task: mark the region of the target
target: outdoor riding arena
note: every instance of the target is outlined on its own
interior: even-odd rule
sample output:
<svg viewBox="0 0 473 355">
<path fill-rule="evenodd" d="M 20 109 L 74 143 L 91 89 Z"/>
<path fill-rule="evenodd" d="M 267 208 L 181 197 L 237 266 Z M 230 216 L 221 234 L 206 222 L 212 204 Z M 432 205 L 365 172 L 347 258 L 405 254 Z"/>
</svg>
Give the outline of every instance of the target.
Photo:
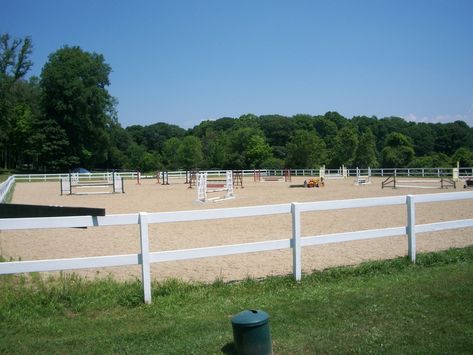
<svg viewBox="0 0 473 355">
<path fill-rule="evenodd" d="M 352 176 L 344 179 L 325 179 L 325 186 L 317 188 L 305 188 L 301 186 L 308 177 L 292 177 L 291 181 L 254 181 L 253 177 L 244 176 L 243 187 L 234 188 L 234 198 L 217 202 L 197 202 L 197 187 L 190 188 L 183 180 L 171 179 L 169 185 L 158 184 L 155 179 L 124 180 L 125 193 L 68 195 L 61 195 L 59 182 L 17 182 L 11 203 L 106 208 L 106 215 L 134 213 L 215 209 L 234 207 L 268 205 L 299 202 L 337 200 L 453 192 L 463 192 L 463 184 L 459 183 L 456 189 L 434 189 L 412 187 L 400 188 L 381 188 L 382 177 L 371 177 L 371 184 L 355 185 Z M 38 260 L 140 253 L 140 226 L 131 225 L 72 228 L 9 230 L 0 231 L 0 253 L 6 260 Z M 197 248 L 291 238 L 292 226 L 290 213 L 264 216 L 231 218 L 211 220 L 149 224 L 149 252 Z M 151 278 L 159 280 L 170 278 L 211 282 L 217 279 L 228 281 L 292 273 L 292 250 L 286 249 L 180 261 L 151 263 Z M 397 205 L 310 212 L 301 213 L 301 236 L 312 236 L 371 229 L 406 226 L 406 205 Z M 303 273 L 335 266 L 358 264 L 363 261 L 385 259 L 408 255 L 407 235 L 304 247 L 301 256 Z M 473 218 L 473 199 L 456 201 L 421 203 L 416 208 L 416 220 L 418 224 Z M 472 228 L 417 234 L 417 252 L 428 252 L 473 244 Z M 141 269 L 138 265 L 66 271 L 91 278 L 112 276 L 119 280 L 141 279 Z"/>
</svg>

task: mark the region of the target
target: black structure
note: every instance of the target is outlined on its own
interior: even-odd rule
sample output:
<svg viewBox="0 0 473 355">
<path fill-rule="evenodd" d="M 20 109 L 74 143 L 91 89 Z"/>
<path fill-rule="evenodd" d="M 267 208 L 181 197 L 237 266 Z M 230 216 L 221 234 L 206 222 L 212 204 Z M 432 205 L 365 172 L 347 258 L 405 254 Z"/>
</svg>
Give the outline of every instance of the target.
<svg viewBox="0 0 473 355">
<path fill-rule="evenodd" d="M 0 218 L 23 218 L 46 217 L 82 216 L 84 215 L 91 216 L 105 216 L 105 209 L 99 208 L 77 207 L 50 206 L 44 205 L 7 204 L 0 204 Z"/>
</svg>

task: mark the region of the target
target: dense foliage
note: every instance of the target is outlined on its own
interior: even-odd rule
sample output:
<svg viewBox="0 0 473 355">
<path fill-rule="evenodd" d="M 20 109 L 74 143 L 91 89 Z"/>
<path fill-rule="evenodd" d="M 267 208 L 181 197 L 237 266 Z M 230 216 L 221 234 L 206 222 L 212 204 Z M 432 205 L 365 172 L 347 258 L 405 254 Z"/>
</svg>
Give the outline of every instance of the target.
<svg viewBox="0 0 473 355">
<path fill-rule="evenodd" d="M 129 169 L 146 171 L 200 168 L 204 169 L 277 168 L 317 168 L 322 165 L 333 168 L 343 165 L 351 167 L 449 167 L 459 161 L 461 166 L 473 167 L 473 130 L 463 121 L 442 124 L 408 122 L 398 117 L 383 118 L 358 116 L 349 119 L 333 111 L 314 116 L 302 113 L 294 116 L 268 115 L 258 116 L 247 114 L 237 118 L 224 117 L 216 120 L 206 120 L 188 131 L 173 124 L 158 123 L 147 126 L 134 125 L 124 128 L 117 122 L 116 101 L 107 90 L 111 68 L 100 54 L 87 52 L 78 47 L 65 46 L 50 55 L 42 70 L 40 78 L 32 77 L 27 80 L 26 75 L 31 67 L 32 42 L 30 38 L 13 39 L 7 34 L 0 36 L 0 163 L 2 168 L 35 171 L 65 171 L 78 166 L 93 169 Z"/>
</svg>

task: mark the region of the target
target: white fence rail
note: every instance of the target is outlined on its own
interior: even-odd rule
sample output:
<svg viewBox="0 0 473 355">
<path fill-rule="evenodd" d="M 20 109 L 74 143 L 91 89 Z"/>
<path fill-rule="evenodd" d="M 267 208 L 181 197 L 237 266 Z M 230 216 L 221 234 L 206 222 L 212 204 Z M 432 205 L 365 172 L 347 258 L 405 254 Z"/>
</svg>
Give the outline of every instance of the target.
<svg viewBox="0 0 473 355">
<path fill-rule="evenodd" d="M 14 176 L 10 176 L 8 179 L 0 184 L 0 203 L 4 203 L 5 202 L 8 195 L 13 187 L 15 182 L 15 178 Z"/>
<path fill-rule="evenodd" d="M 41 182 L 52 181 L 58 181 L 69 176 L 69 173 L 59 173 L 55 174 L 19 174 L 13 175 L 16 181 L 23 182 L 36 182 L 43 181 Z M 80 180 L 106 180 L 108 175 L 110 175 L 111 171 L 109 172 L 81 173 L 78 173 L 77 176 L 79 176 Z M 116 172 L 117 175 L 126 179 L 136 179 L 138 173 L 131 171 L 129 172 Z"/>
<path fill-rule="evenodd" d="M 397 196 L 391 197 L 296 203 L 207 210 L 128 214 L 97 217 L 88 216 L 70 217 L 0 219 L 0 230 L 41 229 L 48 228 L 93 227 L 121 225 L 140 225 L 141 254 L 133 254 L 63 259 L 5 262 L 0 263 L 0 274 L 35 272 L 132 265 L 141 265 L 144 302 L 151 303 L 151 284 L 150 263 L 183 260 L 291 248 L 293 252 L 293 274 L 296 280 L 301 280 L 301 247 L 394 236 L 407 235 L 408 255 L 413 263 L 416 258 L 416 233 L 473 227 L 473 219 L 469 219 L 416 225 L 415 213 L 417 204 L 422 203 L 473 199 L 473 191 L 437 194 Z M 291 213 L 292 219 L 292 235 L 285 239 L 240 244 L 178 250 L 151 252 L 149 246 L 148 224 L 210 220 L 231 218 L 265 216 Z M 407 220 L 405 226 L 303 237 L 301 233 L 301 214 L 305 212 L 385 206 L 405 205 L 407 210 Z"/>
<path fill-rule="evenodd" d="M 452 176 L 452 168 L 374 168 L 370 169 L 366 168 L 362 169 L 352 168 L 348 168 L 347 171 L 348 176 L 357 176 L 357 174 L 364 176 L 368 175 L 370 170 L 371 176 L 377 176 L 381 177 L 393 175 L 407 177 L 445 177 Z M 15 179 L 22 182 L 49 181 L 58 181 L 63 177 L 67 177 L 69 173 L 60 173 L 56 174 L 20 174 L 14 175 Z M 291 175 L 296 176 L 319 176 L 319 169 L 291 169 Z M 109 172 L 99 172 L 97 173 L 84 173 L 78 174 L 82 180 L 87 180 L 105 179 Z M 284 169 L 261 169 L 260 172 L 262 176 L 284 176 Z M 187 171 L 169 171 L 168 175 L 170 179 L 186 179 Z M 469 177 L 473 177 L 473 168 L 467 167 L 459 169 L 459 176 L 462 178 Z M 138 171 L 129 171 L 127 172 L 116 172 L 125 179 L 138 179 Z M 207 172 L 208 176 L 225 176 L 227 170 L 206 170 L 200 172 Z M 325 169 L 326 175 L 341 174 L 341 169 Z M 255 171 L 251 169 L 242 170 L 244 176 L 253 176 Z M 141 175 L 141 179 L 152 178 L 156 178 L 156 175 Z"/>
</svg>

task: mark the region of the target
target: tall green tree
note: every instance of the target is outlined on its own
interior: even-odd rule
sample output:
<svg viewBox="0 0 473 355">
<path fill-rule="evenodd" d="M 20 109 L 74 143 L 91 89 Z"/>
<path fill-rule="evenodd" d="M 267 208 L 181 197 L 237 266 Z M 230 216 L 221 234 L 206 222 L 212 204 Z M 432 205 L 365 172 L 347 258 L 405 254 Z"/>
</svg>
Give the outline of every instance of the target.
<svg viewBox="0 0 473 355">
<path fill-rule="evenodd" d="M 330 112 L 325 113 L 324 117 L 336 124 L 337 128 L 340 129 L 344 127 L 348 122 L 348 120 L 337 112 L 328 111 Z"/>
<path fill-rule="evenodd" d="M 323 116 L 317 116 L 314 121 L 314 125 L 317 132 L 324 140 L 328 149 L 332 149 L 335 141 L 335 136 L 337 135 L 338 131 L 337 125 L 334 122 Z"/>
<path fill-rule="evenodd" d="M 259 135 L 254 135 L 250 137 L 244 153 L 245 157 L 246 166 L 250 168 L 262 168 L 262 163 L 272 157 L 272 153 L 271 148 L 266 142 L 263 136 Z"/>
<path fill-rule="evenodd" d="M 66 154 L 73 159 L 77 159 L 82 166 L 93 167 L 103 165 L 107 160 L 107 145 L 109 141 L 107 135 L 107 128 L 116 120 L 114 106 L 115 101 L 107 90 L 111 68 L 105 61 L 104 57 L 100 54 L 83 51 L 80 47 L 70 47 L 66 46 L 51 54 L 41 73 L 42 103 L 45 120 L 54 120 L 66 134 L 68 144 Z"/>
<path fill-rule="evenodd" d="M 149 151 L 155 151 L 161 153 L 164 146 L 164 142 L 168 139 L 174 137 L 183 138 L 186 132 L 184 129 L 174 125 L 162 122 L 157 123 L 146 126 L 133 125 L 126 128 L 127 131 L 131 136 L 136 143 L 142 145 Z"/>
<path fill-rule="evenodd" d="M 386 139 L 385 146 L 382 151 L 382 159 L 384 167 L 407 167 L 411 162 L 414 158 L 415 154 L 412 144 L 409 138 L 403 134 L 398 132 L 393 132 L 388 135 Z"/>
<path fill-rule="evenodd" d="M 358 128 L 359 133 L 365 132 L 366 129 L 370 129 L 372 131 L 373 135 L 377 129 L 378 123 L 378 118 L 375 116 L 367 117 L 369 116 L 355 116 L 351 119 L 351 123 Z"/>
<path fill-rule="evenodd" d="M 353 165 L 362 168 L 373 167 L 377 167 L 378 165 L 375 136 L 369 128 L 367 128 L 360 137 L 353 162 Z"/>
<path fill-rule="evenodd" d="M 233 169 L 243 169 L 247 168 L 249 162 L 247 158 L 247 152 L 248 148 L 253 136 L 257 136 L 264 137 L 263 133 L 258 128 L 254 127 L 240 127 L 240 125 L 235 125 L 232 130 L 228 134 L 228 158 L 226 166 Z M 250 118 L 251 122 L 254 122 L 252 118 Z"/>
<path fill-rule="evenodd" d="M 29 151 L 29 138 L 33 133 L 31 130 L 34 123 L 36 103 L 31 101 L 33 89 L 35 85 L 34 81 L 29 82 L 25 81 L 25 77 L 33 64 L 30 58 L 33 49 L 31 38 L 16 39 L 5 33 L 0 36 L 0 161 L 4 168 L 13 168 L 24 160 L 25 153 Z"/>
<path fill-rule="evenodd" d="M 286 166 L 292 168 L 316 168 L 324 164 L 327 158 L 327 153 L 325 143 L 318 135 L 315 131 L 296 130 L 287 145 L 287 151 Z"/>
<path fill-rule="evenodd" d="M 457 162 L 459 162 L 460 166 L 465 167 L 473 167 L 473 152 L 470 150 L 466 148 L 459 148 L 453 155 L 451 159 L 451 162 L 452 166 L 456 166 Z"/>
<path fill-rule="evenodd" d="M 234 127 L 237 121 L 236 119 L 229 117 L 224 117 L 216 120 L 215 121 L 207 120 L 202 121 L 199 125 L 195 126 L 192 130 L 192 134 L 200 138 L 204 137 L 207 131 L 208 130 L 212 130 L 218 132 L 227 132 Z"/>
<path fill-rule="evenodd" d="M 377 128 L 372 130 L 376 137 L 377 141 L 377 147 L 378 151 L 382 150 L 385 144 L 388 135 L 394 132 L 403 133 L 405 136 L 409 128 L 410 124 L 402 118 L 398 117 L 386 117 L 378 120 L 376 127 Z"/>
<path fill-rule="evenodd" d="M 357 149 L 358 145 L 358 135 L 356 131 L 353 126 L 349 126 L 347 125 L 338 131 L 338 132 L 334 139 L 334 144 L 333 148 L 331 152 L 330 167 L 336 168 L 343 165 L 348 166 L 352 166 L 354 162 Z"/>
<path fill-rule="evenodd" d="M 111 169 L 124 168 L 128 163 L 128 158 L 126 154 L 127 148 L 133 144 L 133 140 L 128 133 L 118 122 L 112 122 L 108 128 L 109 143 L 107 149 L 107 162 L 105 167 L 107 170 Z"/>
<path fill-rule="evenodd" d="M 180 164 L 180 168 L 188 170 L 198 167 L 202 164 L 203 157 L 202 152 L 202 146 L 201 142 L 197 137 L 191 136 L 187 136 L 182 139 L 182 143 L 179 147 L 177 152 L 178 160 Z"/>
<path fill-rule="evenodd" d="M 294 126 L 294 130 L 296 129 L 300 129 L 304 130 L 311 131 L 314 129 L 314 119 L 312 116 L 305 114 L 297 114 L 292 117 L 292 122 Z"/>
<path fill-rule="evenodd" d="M 203 167 L 209 169 L 221 169 L 226 168 L 228 147 L 228 139 L 226 133 L 223 131 L 217 131 L 211 128 L 206 130 L 204 135 L 201 139 L 202 143 L 203 159 Z"/>
<path fill-rule="evenodd" d="M 284 116 L 276 115 L 267 115 L 263 116 L 260 116 L 258 121 L 261 129 L 268 144 L 272 147 L 284 147 L 289 139 L 295 128 L 295 120 Z"/>
<path fill-rule="evenodd" d="M 149 152 L 142 146 L 135 143 L 132 143 L 127 150 L 128 159 L 125 165 L 127 169 L 136 170 L 143 172 L 152 172 L 162 167 L 159 161 L 159 157 L 155 154 Z"/>
<path fill-rule="evenodd" d="M 464 121 L 456 121 L 452 123 L 440 124 L 434 126 L 436 131 L 435 151 L 440 152 L 450 155 L 454 154 L 459 148 L 473 149 L 473 136 L 472 131 Z"/>
<path fill-rule="evenodd" d="M 180 168 L 180 164 L 179 157 L 178 153 L 182 144 L 182 140 L 176 137 L 172 137 L 164 142 L 163 151 L 162 155 L 163 159 L 164 166 L 169 170 L 176 170 Z"/>
<path fill-rule="evenodd" d="M 0 35 L 0 75 L 8 77 L 8 79 L 14 82 L 23 78 L 33 65 L 32 61 L 29 58 L 32 53 L 32 40 L 28 36 L 22 39 L 14 39 L 7 33 Z"/>
<path fill-rule="evenodd" d="M 430 124 L 422 123 L 412 123 L 406 132 L 406 135 L 411 138 L 415 152 L 416 156 L 424 156 L 429 155 L 434 152 L 434 148 L 436 137 L 435 132 L 432 128 Z"/>
<path fill-rule="evenodd" d="M 451 158 L 446 155 L 442 153 L 431 153 L 433 154 L 417 157 L 414 158 L 409 165 L 409 167 L 416 168 L 445 168 L 452 167 Z M 452 166 L 456 165 L 456 161 L 454 165 Z"/>
<path fill-rule="evenodd" d="M 33 137 L 34 144 L 37 148 L 36 151 L 39 168 L 46 172 L 63 172 L 68 170 L 72 166 L 76 166 L 79 164 L 79 160 L 76 156 L 72 156 L 67 153 L 70 149 L 70 143 L 67 137 L 65 130 L 61 128 L 56 121 L 43 118 L 36 123 L 36 131 Z"/>
<path fill-rule="evenodd" d="M 250 128 L 259 129 L 259 125 L 258 118 L 256 115 L 249 113 L 241 116 L 237 119 L 235 121 L 235 129 L 244 128 Z"/>
</svg>

